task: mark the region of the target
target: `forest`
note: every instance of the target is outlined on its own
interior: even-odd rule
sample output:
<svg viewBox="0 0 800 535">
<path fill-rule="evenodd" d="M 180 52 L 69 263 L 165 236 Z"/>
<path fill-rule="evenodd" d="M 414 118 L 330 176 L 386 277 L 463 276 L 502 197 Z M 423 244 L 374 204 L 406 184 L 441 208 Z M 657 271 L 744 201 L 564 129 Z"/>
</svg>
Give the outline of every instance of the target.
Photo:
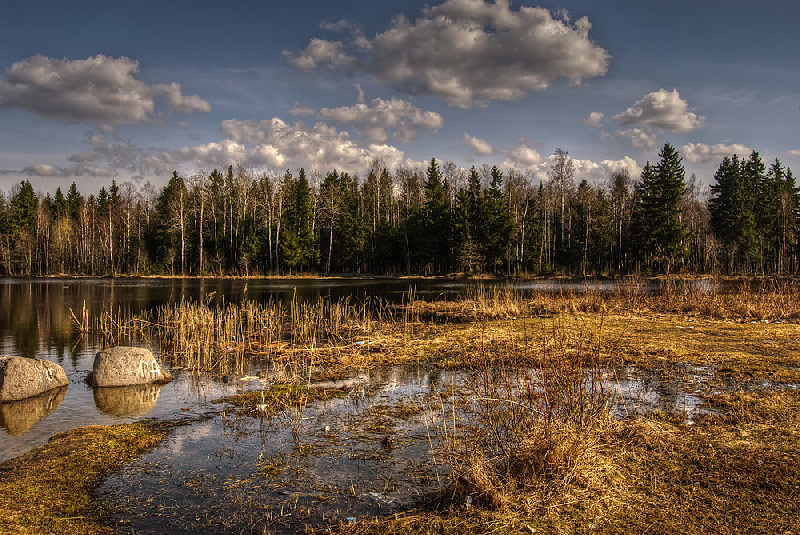
<svg viewBox="0 0 800 535">
<path fill-rule="evenodd" d="M 661 274 L 796 275 L 800 269 L 800 191 L 790 170 L 777 160 L 767 166 L 758 153 L 723 158 L 708 188 L 700 188 L 694 175 L 687 180 L 678 150 L 666 143 L 657 162 L 647 164 L 638 178 L 617 172 L 604 184 L 574 181 L 575 167 L 566 150 L 556 149 L 546 180 L 534 180 L 532 174 L 486 166 L 466 170 L 432 159 L 426 170 L 400 167 L 391 172 L 376 161 L 364 178 L 335 170 L 325 173 L 257 171 L 242 163 L 184 177 L 175 172 L 163 188 L 114 182 L 85 197 L 73 182 L 66 192 L 38 195 L 26 179 L 0 198 L 0 274 L 7 276 L 61 275 L 200 275 L 453 274 L 614 276 L 631 273 Z"/>
</svg>

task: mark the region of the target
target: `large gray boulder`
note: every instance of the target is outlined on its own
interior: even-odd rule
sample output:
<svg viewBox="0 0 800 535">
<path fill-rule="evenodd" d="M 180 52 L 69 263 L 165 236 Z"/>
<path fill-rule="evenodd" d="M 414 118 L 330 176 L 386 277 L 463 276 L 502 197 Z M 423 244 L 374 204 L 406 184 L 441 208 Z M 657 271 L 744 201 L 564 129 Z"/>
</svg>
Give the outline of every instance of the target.
<svg viewBox="0 0 800 535">
<path fill-rule="evenodd" d="M 172 378 L 167 374 L 163 372 L 149 349 L 136 347 L 117 346 L 97 353 L 94 361 L 92 377 L 92 384 L 97 387 L 112 387 L 167 382 Z"/>
<path fill-rule="evenodd" d="M 64 369 L 59 365 L 51 361 L 15 356 L 1 356 L 0 361 L 0 402 L 17 401 L 41 394 L 50 390 L 69 385 Z"/>
</svg>

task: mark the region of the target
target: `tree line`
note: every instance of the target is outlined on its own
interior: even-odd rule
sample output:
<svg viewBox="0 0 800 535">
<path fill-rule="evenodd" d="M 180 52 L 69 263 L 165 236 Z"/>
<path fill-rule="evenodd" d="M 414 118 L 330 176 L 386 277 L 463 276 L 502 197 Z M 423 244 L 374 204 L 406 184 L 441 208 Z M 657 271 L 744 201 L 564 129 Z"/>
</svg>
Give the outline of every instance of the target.
<svg viewBox="0 0 800 535">
<path fill-rule="evenodd" d="M 611 276 L 633 272 L 662 273 L 795 274 L 800 270 L 800 193 L 791 171 L 777 160 L 767 167 L 755 150 L 747 157 L 724 157 L 708 190 L 701 191 L 693 175 L 687 182 L 679 153 L 667 143 L 654 164 L 648 163 L 635 180 L 623 172 L 612 174 L 606 184 L 574 183 L 575 165 L 566 151 L 557 148 L 546 180 L 534 180 L 531 174 L 485 166 L 464 171 L 450 162 L 441 165 L 433 158 L 425 171 L 399 167 L 392 173 L 376 161 L 364 178 L 334 170 L 324 174 L 257 172 L 243 164 L 184 177 L 174 172 L 164 188 L 113 183 L 85 197 L 73 183 L 67 190 L 39 196 L 28 181 L 23 181 L 7 195 L 0 193 L 0 272 L 4 275 L 80 274 L 85 275 L 147 274 L 196 275 L 326 274 L 331 273 L 407 274 L 486 273 L 499 275 L 554 274 Z"/>
</svg>

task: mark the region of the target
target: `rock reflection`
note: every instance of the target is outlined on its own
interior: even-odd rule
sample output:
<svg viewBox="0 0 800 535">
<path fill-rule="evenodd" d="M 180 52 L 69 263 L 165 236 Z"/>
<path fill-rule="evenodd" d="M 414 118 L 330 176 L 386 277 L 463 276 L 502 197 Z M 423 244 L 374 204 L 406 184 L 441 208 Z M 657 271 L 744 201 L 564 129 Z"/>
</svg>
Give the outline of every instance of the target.
<svg viewBox="0 0 800 535">
<path fill-rule="evenodd" d="M 96 407 L 102 412 L 111 416 L 124 417 L 136 417 L 144 415 L 154 408 L 164 384 L 148 384 L 119 387 L 103 387 L 94 389 L 94 399 Z"/>
<path fill-rule="evenodd" d="M 56 410 L 62 402 L 68 388 L 65 386 L 60 388 L 54 389 L 37 396 L 18 401 L 0 404 L 0 426 L 6 429 L 10 435 L 20 437 L 29 431 L 33 425 Z"/>
</svg>

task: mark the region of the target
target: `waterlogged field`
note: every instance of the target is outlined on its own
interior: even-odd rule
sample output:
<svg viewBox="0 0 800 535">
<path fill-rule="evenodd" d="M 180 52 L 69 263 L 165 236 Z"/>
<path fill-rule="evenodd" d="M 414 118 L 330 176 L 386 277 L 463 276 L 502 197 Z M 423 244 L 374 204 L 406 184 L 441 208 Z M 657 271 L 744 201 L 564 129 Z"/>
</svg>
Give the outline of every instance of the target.
<svg viewBox="0 0 800 535">
<path fill-rule="evenodd" d="M 667 281 L 657 290 L 633 280 L 607 287 L 524 292 L 511 289 L 476 287 L 446 299 L 406 292 L 398 299 L 309 299 L 216 301 L 213 297 L 176 301 L 138 310 L 75 311 L 74 334 L 86 344 L 136 343 L 151 345 L 181 383 L 210 385 L 202 398 L 173 396 L 169 411 L 159 412 L 160 396 L 134 395 L 154 402 L 129 421 L 156 414 L 160 420 L 74 430 L 0 467 L 0 532 L 266 533 L 326 532 L 357 533 L 798 533 L 800 509 L 800 291 L 792 284 L 773 281 L 735 287 Z M 124 407 L 125 401 L 104 400 L 105 405 Z"/>
</svg>

